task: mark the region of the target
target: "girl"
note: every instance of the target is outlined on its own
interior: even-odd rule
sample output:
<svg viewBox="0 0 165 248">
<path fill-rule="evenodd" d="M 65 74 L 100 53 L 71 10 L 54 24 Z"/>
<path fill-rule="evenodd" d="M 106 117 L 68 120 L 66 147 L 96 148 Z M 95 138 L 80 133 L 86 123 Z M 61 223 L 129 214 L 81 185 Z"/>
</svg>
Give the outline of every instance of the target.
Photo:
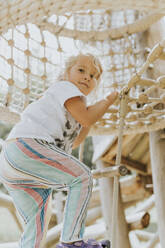
<svg viewBox="0 0 165 248">
<path fill-rule="evenodd" d="M 63 225 L 59 247 L 61 248 L 68 247 L 72 248 L 81 247 L 101 247 L 101 244 L 91 241 L 83 242 L 84 225 L 87 209 L 91 194 L 92 188 L 92 178 L 90 170 L 82 163 L 74 157 L 70 155 L 72 148 L 76 148 L 83 140 L 89 131 L 91 125 L 101 118 L 111 104 L 117 99 L 118 92 L 111 93 L 105 100 L 102 100 L 91 106 L 86 107 L 85 98 L 96 86 L 100 78 L 102 71 L 99 61 L 93 56 L 89 55 L 79 55 L 75 57 L 71 57 L 66 65 L 66 69 L 60 82 L 54 82 L 45 93 L 44 96 L 37 101 L 29 105 L 21 115 L 21 120 L 12 130 L 3 149 L 1 156 L 1 167 L 0 171 L 1 179 L 13 198 L 14 204 L 26 223 L 19 245 L 20 248 L 39 248 L 43 239 L 43 235 L 46 231 L 46 223 L 49 199 L 53 188 L 55 189 L 68 190 L 68 195 L 65 210 Z"/>
</svg>

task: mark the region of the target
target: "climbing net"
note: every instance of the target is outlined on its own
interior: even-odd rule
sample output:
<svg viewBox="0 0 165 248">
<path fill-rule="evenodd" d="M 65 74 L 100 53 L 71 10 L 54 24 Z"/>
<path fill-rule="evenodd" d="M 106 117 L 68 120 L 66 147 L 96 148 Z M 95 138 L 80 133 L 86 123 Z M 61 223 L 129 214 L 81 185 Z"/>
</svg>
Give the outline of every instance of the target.
<svg viewBox="0 0 165 248">
<path fill-rule="evenodd" d="M 129 94 L 127 101 L 127 107 L 125 119 L 125 133 L 129 134 L 133 132 L 141 133 L 164 128 L 165 122 L 164 114 L 165 114 L 164 106 L 165 102 L 165 75 L 163 75 L 154 80 L 141 76 L 152 64 L 157 58 L 165 60 L 165 55 L 163 51 L 165 46 L 165 41 L 162 41 L 155 46 L 152 50 L 148 56 L 146 61 L 143 65 L 128 81 L 126 90 Z M 97 123 L 97 127 L 95 124 L 95 129 L 99 131 L 98 127 L 104 126 L 104 128 L 101 133 L 106 134 L 109 128 L 108 125 L 110 123 L 111 127 L 110 133 L 118 132 L 119 126 L 119 119 L 120 113 L 118 108 L 109 108 L 106 118 L 105 116 Z M 135 89 L 138 88 L 138 90 Z"/>
<path fill-rule="evenodd" d="M 0 3 L 0 20 L 1 18 L 0 33 L 0 119 L 14 124 L 19 120 L 20 114 L 26 107 L 30 103 L 38 99 L 55 79 L 57 78 L 61 71 L 67 58 L 72 55 L 80 53 L 92 53 L 100 59 L 103 67 L 103 74 L 101 82 L 96 92 L 88 98 L 89 103 L 93 103 L 115 89 L 121 91 L 125 86 L 129 87 L 128 105 L 127 114 L 125 120 L 125 133 L 138 132 L 142 132 L 159 129 L 165 126 L 164 113 L 164 107 L 165 97 L 164 93 L 165 83 L 165 76 L 154 80 L 142 76 L 156 59 L 165 57 L 163 52 L 164 46 L 164 42 L 158 44 L 156 48 L 147 55 L 148 52 L 141 38 L 143 34 L 150 26 L 164 15 L 161 11 L 162 5 L 157 1 L 157 6 L 149 4 L 148 13 L 142 1 L 138 1 L 138 7 L 134 4 L 125 1 L 124 11 L 119 10 L 117 6 L 118 1 L 110 3 L 112 1 L 53 1 L 49 0 L 25 1 L 15 0 L 11 1 L 7 0 Z M 119 125 L 119 101 L 117 101 L 114 107 L 110 108 L 101 120 L 94 125 L 92 132 L 96 134 L 108 134 L 117 132 Z M 152 96 L 156 89 L 157 93 L 157 97 Z M 127 10 L 129 6 L 133 10 Z M 157 7 L 157 12 L 153 11 Z"/>
</svg>

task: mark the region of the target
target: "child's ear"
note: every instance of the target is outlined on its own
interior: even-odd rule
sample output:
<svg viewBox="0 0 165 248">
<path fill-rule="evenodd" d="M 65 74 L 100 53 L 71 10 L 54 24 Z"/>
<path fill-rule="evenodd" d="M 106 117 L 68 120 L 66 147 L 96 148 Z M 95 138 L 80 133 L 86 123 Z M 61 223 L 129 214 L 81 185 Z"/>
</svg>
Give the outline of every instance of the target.
<svg viewBox="0 0 165 248">
<path fill-rule="evenodd" d="M 101 76 L 103 71 L 101 66 L 99 66 L 100 72 L 99 73 L 98 78 L 99 80 Z"/>
<path fill-rule="evenodd" d="M 97 81 L 98 79 L 99 81 L 102 74 L 103 71 L 101 66 L 99 66 L 100 71 L 98 73 L 96 77 Z"/>
</svg>

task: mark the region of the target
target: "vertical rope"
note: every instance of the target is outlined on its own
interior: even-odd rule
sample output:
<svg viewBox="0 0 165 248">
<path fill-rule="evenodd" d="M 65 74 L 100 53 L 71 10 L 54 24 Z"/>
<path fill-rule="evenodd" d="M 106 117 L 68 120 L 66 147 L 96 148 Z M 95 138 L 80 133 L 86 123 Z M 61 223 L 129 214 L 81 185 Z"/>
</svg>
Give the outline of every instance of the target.
<svg viewBox="0 0 165 248">
<path fill-rule="evenodd" d="M 122 144 L 124 125 L 124 120 L 127 113 L 128 94 L 129 90 L 128 88 L 124 88 L 120 95 L 120 101 L 121 99 L 120 106 L 120 117 L 119 128 L 118 139 L 118 143 L 116 160 L 115 166 L 120 165 L 121 159 L 122 148 Z M 117 231 L 116 226 L 118 218 L 118 209 L 119 191 L 119 176 L 114 176 L 114 181 L 113 198 L 112 223 L 112 241 L 111 239 L 112 244 L 112 248 L 115 248 L 116 246 L 116 235 Z"/>
<path fill-rule="evenodd" d="M 29 40 L 30 36 L 29 32 L 28 27 L 29 26 L 25 25 L 26 31 L 24 35 L 27 40 L 27 47 L 26 51 L 23 52 L 26 54 L 27 66 L 25 70 L 26 78 L 26 87 L 23 91 L 24 95 L 25 95 L 24 108 L 24 109 L 28 106 L 29 102 L 29 97 L 30 89 L 29 91 L 30 83 L 30 71 L 31 73 L 30 66 L 30 60 L 29 56 L 31 55 L 30 48 L 30 42 Z"/>
<path fill-rule="evenodd" d="M 47 69 L 46 62 L 43 62 L 44 70 L 42 77 L 41 75 L 41 79 L 43 82 L 43 91 L 47 90 L 46 89 L 46 85 L 47 73 Z M 46 43 L 44 38 L 43 31 L 42 33 L 40 29 L 40 34 L 42 39 L 41 44 L 42 48 L 43 46 L 44 53 L 43 58 L 46 58 Z"/>
<path fill-rule="evenodd" d="M 8 86 L 8 91 L 6 99 L 6 107 L 10 107 L 11 105 L 11 103 L 13 95 L 14 79 L 13 81 L 14 75 L 14 71 L 13 67 L 14 63 L 13 48 L 13 45 L 11 45 L 11 53 L 10 57 L 7 61 L 11 68 L 11 77 L 7 80 Z M 10 8 L 11 6 L 9 1 L 7 1 L 7 14 L 9 18 L 9 20 L 12 24 L 14 26 L 13 20 L 12 20 L 10 12 Z M 13 42 L 14 38 L 14 29 L 12 29 L 11 32 L 11 39 Z"/>
</svg>

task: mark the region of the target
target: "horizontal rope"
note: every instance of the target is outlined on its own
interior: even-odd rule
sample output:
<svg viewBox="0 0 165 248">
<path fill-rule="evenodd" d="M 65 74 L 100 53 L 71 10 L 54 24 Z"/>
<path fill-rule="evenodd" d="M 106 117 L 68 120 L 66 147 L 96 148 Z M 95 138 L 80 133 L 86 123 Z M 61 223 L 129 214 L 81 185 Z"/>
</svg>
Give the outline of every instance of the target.
<svg viewBox="0 0 165 248">
<path fill-rule="evenodd" d="M 124 135 L 133 134 L 138 134 L 147 132 L 156 131 L 165 128 L 165 119 L 160 119 L 155 122 L 156 123 L 150 124 L 144 124 L 139 123 L 141 125 L 138 125 L 138 123 L 135 123 L 131 126 L 132 125 L 125 125 L 125 127 L 123 133 Z M 115 125 L 109 125 L 109 127 L 97 126 L 93 126 L 90 131 L 89 135 L 93 136 L 98 135 L 117 135 L 118 133 L 118 125 L 114 124 Z"/>
<path fill-rule="evenodd" d="M 165 3 L 160 0 L 155 1 L 145 0 L 146 1 L 138 0 L 140 1 L 132 0 L 127 0 L 123 1 L 119 0 L 115 1 L 109 0 L 86 0 L 88 1 L 80 0 L 76 1 L 70 0 L 71 1 L 63 0 L 58 0 L 54 1 L 50 0 L 45 1 L 37 0 L 26 0 L 22 1 L 18 0 L 13 0 L 11 1 L 7 0 L 5 1 L 1 1 L 0 8 L 0 32 L 3 33 L 9 29 L 19 25 L 30 23 L 40 24 L 43 20 L 43 17 L 49 17 L 55 14 L 58 15 L 63 15 L 68 12 L 75 13 L 81 11 L 104 9 L 105 10 L 109 9 L 114 10 L 135 9 L 133 10 L 147 11 L 148 9 L 148 13 L 155 10 L 160 11 L 163 15 L 165 7 Z"/>
<path fill-rule="evenodd" d="M 89 41 L 91 38 L 97 41 L 103 41 L 109 38 L 112 39 L 119 39 L 125 36 L 125 34 L 129 34 L 127 35 L 133 34 L 138 32 L 142 32 L 148 29 L 152 24 L 156 22 L 164 16 L 164 14 L 160 13 L 155 13 L 146 16 L 138 20 L 131 24 L 123 25 L 122 27 L 116 28 L 109 28 L 108 30 L 102 31 L 90 31 L 92 32 L 74 30 L 65 28 L 61 26 L 45 21 L 42 22 L 38 25 L 41 30 L 47 30 L 52 33 L 57 35 L 85 41 Z"/>
</svg>

